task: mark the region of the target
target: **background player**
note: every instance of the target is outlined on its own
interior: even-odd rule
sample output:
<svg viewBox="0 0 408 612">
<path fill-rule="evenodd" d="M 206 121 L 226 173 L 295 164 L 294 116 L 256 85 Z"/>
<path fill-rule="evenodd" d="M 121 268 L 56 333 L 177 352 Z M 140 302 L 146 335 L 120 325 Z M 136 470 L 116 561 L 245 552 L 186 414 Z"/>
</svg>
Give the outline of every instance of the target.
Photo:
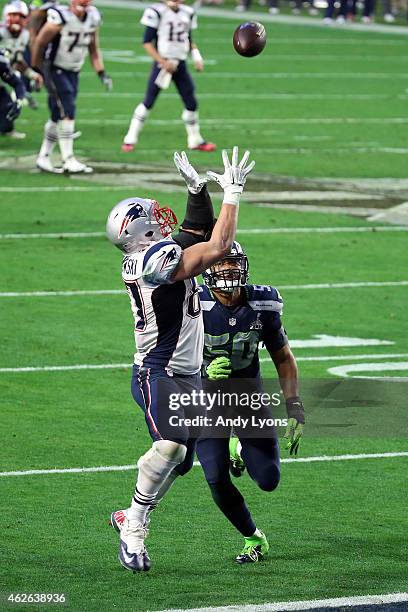
<svg viewBox="0 0 408 612">
<path fill-rule="evenodd" d="M 150 562 L 144 543 L 147 534 L 146 521 L 149 508 L 155 504 L 158 493 L 161 498 L 175 480 L 170 475 L 178 465 L 186 472 L 192 465 L 196 441 L 189 428 L 182 423 L 170 428 L 169 395 L 195 391 L 201 388 L 200 373 L 203 345 L 203 329 L 197 284 L 194 277 L 229 252 L 235 234 L 239 200 L 248 174 L 254 166 L 254 161 L 247 165 L 248 151 L 238 165 L 238 149 L 234 147 L 231 165 L 224 150 L 223 155 L 225 171 L 223 175 L 211 175 L 225 191 L 220 214 L 209 241 L 197 243 L 183 250 L 178 237 L 166 239 L 177 223 L 174 214 L 169 208 L 161 208 L 155 201 L 136 198 L 121 202 L 110 213 L 107 224 L 107 234 L 110 240 L 124 252 L 122 276 L 128 291 L 135 320 L 135 337 L 137 349 L 132 381 L 132 395 L 144 411 L 153 446 L 140 460 L 136 488 L 130 507 L 123 516 L 120 531 L 119 561 L 126 568 L 134 571 L 149 570 Z M 206 192 L 197 184 L 203 200 L 207 198 Z M 195 410 L 198 415 L 205 409 L 199 405 Z"/>
<path fill-rule="evenodd" d="M 99 46 L 98 34 L 101 18 L 99 11 L 91 4 L 92 0 L 71 0 L 70 7 L 57 5 L 47 10 L 47 23 L 41 28 L 34 45 L 32 63 L 39 71 L 43 68 L 49 95 L 48 101 L 51 114 L 50 120 L 45 124 L 44 137 L 37 161 L 37 167 L 46 172 L 90 173 L 92 169 L 74 158 L 73 147 L 76 107 L 79 79 L 79 73 L 83 65 L 88 51 L 92 65 L 102 82 L 109 91 L 112 87 L 112 82 L 105 72 L 102 56 Z M 57 140 L 60 148 L 63 165 L 62 170 L 54 168 L 50 157 Z M 44 50 L 45 52 L 45 61 L 43 66 Z"/>
<path fill-rule="evenodd" d="M 254 392 L 262 392 L 258 351 L 259 341 L 264 343 L 275 365 L 285 399 L 289 420 L 285 437 L 291 454 L 297 454 L 304 423 L 304 410 L 299 395 L 297 366 L 281 321 L 283 303 L 279 292 L 271 286 L 248 285 L 248 260 L 239 243 L 235 241 L 228 256 L 203 273 L 204 285 L 200 287 L 200 299 L 203 311 L 205 339 L 204 349 L 203 382 L 204 389 L 214 393 L 218 390 L 218 381 L 229 379 L 244 379 Z M 271 430 L 270 437 L 254 438 L 247 432 L 236 430 L 238 437 L 232 438 L 229 445 L 229 430 L 221 437 L 209 437 L 212 431 L 204 433 L 197 446 L 197 453 L 215 502 L 227 518 L 245 538 L 245 544 L 241 553 L 236 559 L 238 563 L 254 562 L 268 553 L 269 546 L 265 536 L 256 526 L 241 494 L 232 482 L 229 473 L 231 455 L 233 473 L 240 476 L 246 467 L 251 478 L 265 491 L 272 491 L 278 486 L 280 477 L 279 460 L 279 448 L 275 432 Z M 234 390 L 233 383 L 227 390 Z"/>
<path fill-rule="evenodd" d="M 22 74 L 24 83 L 26 88 L 26 98 L 30 107 L 36 109 L 38 106 L 31 93 L 33 89 L 37 91 L 41 88 L 43 81 L 42 76 L 33 70 L 30 66 L 30 53 L 29 49 L 30 35 L 27 27 L 27 19 L 29 14 L 29 10 L 25 2 L 19 0 L 15 0 L 5 6 L 3 13 L 4 24 L 0 26 L 0 47 L 7 49 L 12 68 Z M 26 135 L 20 134 L 21 139 Z"/>
<path fill-rule="evenodd" d="M 213 143 L 206 142 L 200 132 L 198 117 L 198 105 L 195 93 L 194 83 L 186 65 L 186 60 L 190 51 L 196 70 L 201 72 L 204 68 L 203 59 L 198 49 L 192 40 L 191 33 L 197 26 L 196 16 L 193 8 L 182 4 L 183 0 L 167 0 L 166 2 L 154 4 L 145 10 L 141 22 L 146 27 L 144 37 L 144 48 L 154 61 L 148 83 L 144 100 L 135 108 L 130 125 L 122 146 L 124 153 L 133 151 L 144 124 L 161 90 L 167 88 L 172 80 L 176 86 L 185 107 L 182 116 L 187 132 L 188 148 L 204 151 L 214 151 L 216 147 Z"/>
<path fill-rule="evenodd" d="M 20 114 L 24 98 L 26 92 L 24 84 L 21 78 L 15 73 L 11 67 L 7 51 L 0 48 L 0 134 L 4 136 L 15 137 L 14 124 L 15 120 Z M 1 83 L 2 81 L 13 88 L 15 95 L 14 101 L 5 87 Z"/>
</svg>

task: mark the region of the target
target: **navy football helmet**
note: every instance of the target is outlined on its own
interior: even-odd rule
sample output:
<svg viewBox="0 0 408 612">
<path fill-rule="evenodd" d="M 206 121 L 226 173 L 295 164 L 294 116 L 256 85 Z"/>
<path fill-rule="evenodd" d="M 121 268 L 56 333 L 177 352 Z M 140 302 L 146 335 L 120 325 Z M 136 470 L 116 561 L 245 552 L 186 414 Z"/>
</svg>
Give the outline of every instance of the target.
<svg viewBox="0 0 408 612">
<path fill-rule="evenodd" d="M 228 292 L 233 292 L 235 288 L 246 286 L 249 276 L 249 264 L 247 256 L 239 243 L 234 241 L 231 247 L 230 254 L 202 273 L 203 279 L 206 286 L 212 289 Z"/>
</svg>

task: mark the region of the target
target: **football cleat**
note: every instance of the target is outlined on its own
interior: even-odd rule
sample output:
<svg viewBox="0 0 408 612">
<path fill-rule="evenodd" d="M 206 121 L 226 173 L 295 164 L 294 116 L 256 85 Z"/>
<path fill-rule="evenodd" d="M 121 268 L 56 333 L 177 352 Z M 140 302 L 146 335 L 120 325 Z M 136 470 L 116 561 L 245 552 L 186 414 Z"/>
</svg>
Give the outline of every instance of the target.
<svg viewBox="0 0 408 612">
<path fill-rule="evenodd" d="M 151 568 L 151 563 L 143 540 L 147 537 L 148 531 L 141 523 L 125 518 L 120 531 L 120 545 L 118 559 L 123 567 L 135 573 L 141 571 L 147 571 Z"/>
<path fill-rule="evenodd" d="M 62 168 L 54 167 L 51 160 L 49 156 L 38 156 L 36 162 L 36 164 L 37 168 L 44 172 L 46 172 L 56 174 L 60 174 L 63 172 Z"/>
<path fill-rule="evenodd" d="M 126 153 L 130 153 L 130 152 L 134 151 L 136 145 L 132 144 L 123 143 L 121 147 L 122 152 Z"/>
<path fill-rule="evenodd" d="M 251 563 L 255 563 L 267 556 L 270 547 L 265 535 L 261 531 L 261 536 L 257 536 L 245 537 L 245 544 L 243 549 L 240 554 L 236 558 L 236 562 L 239 564 Z"/>
<path fill-rule="evenodd" d="M 127 517 L 127 513 L 125 509 L 123 510 L 118 510 L 114 512 L 111 513 L 109 524 L 111 526 L 115 529 L 117 533 L 121 533 L 120 532 Z"/>
<path fill-rule="evenodd" d="M 93 172 L 93 168 L 87 166 L 78 160 L 74 157 L 70 157 L 66 159 L 63 165 L 63 172 L 70 174 L 78 174 L 80 173 L 89 174 Z"/>
<path fill-rule="evenodd" d="M 233 436 L 229 441 L 230 465 L 230 471 L 233 476 L 238 477 L 242 476 L 245 470 L 245 464 L 239 452 L 238 445 L 240 443 L 238 438 Z"/>
<path fill-rule="evenodd" d="M 192 150 L 197 150 L 207 152 L 211 152 L 216 150 L 216 146 L 214 143 L 208 142 L 204 142 L 196 146 L 190 147 L 188 148 Z"/>
<path fill-rule="evenodd" d="M 18 131 L 16 130 L 12 130 L 12 131 L 1 133 L 1 135 L 15 140 L 21 140 L 26 138 L 26 134 Z"/>
</svg>

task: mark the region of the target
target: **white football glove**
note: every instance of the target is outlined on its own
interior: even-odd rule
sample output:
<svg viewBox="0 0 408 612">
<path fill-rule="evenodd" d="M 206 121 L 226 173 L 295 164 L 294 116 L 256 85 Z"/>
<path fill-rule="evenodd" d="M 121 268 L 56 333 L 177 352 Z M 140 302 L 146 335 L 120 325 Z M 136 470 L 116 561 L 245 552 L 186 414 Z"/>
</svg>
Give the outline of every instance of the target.
<svg viewBox="0 0 408 612">
<path fill-rule="evenodd" d="M 174 162 L 181 176 L 182 176 L 186 183 L 189 191 L 194 194 L 198 194 L 201 190 L 207 181 L 207 177 L 200 177 L 198 173 L 190 163 L 184 150 L 181 155 L 177 152 L 174 153 Z"/>
<path fill-rule="evenodd" d="M 244 188 L 247 176 L 251 171 L 255 165 L 255 160 L 246 166 L 250 152 L 246 151 L 240 162 L 238 164 L 238 147 L 234 145 L 233 149 L 231 163 L 230 163 L 226 149 L 222 151 L 222 155 L 225 171 L 222 176 L 211 171 L 207 172 L 207 176 L 217 182 L 224 191 L 224 196 L 223 203 L 233 204 L 237 205 Z"/>
</svg>

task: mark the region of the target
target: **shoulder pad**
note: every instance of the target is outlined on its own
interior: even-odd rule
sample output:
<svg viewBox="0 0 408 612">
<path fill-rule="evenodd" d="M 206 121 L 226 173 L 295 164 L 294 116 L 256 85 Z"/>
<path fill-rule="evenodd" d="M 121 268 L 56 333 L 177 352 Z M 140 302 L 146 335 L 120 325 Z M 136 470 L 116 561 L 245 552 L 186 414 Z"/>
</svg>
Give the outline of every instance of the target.
<svg viewBox="0 0 408 612">
<path fill-rule="evenodd" d="M 283 300 L 278 290 L 272 286 L 262 285 L 248 285 L 246 288 L 248 305 L 254 310 L 269 311 L 273 311 L 281 314 L 283 310 Z"/>
<path fill-rule="evenodd" d="M 157 29 L 159 25 L 162 15 L 163 5 L 159 4 L 155 4 L 145 9 L 142 18 L 140 22 L 143 25 Z"/>
<path fill-rule="evenodd" d="M 181 5 L 179 10 L 183 10 L 183 11 L 188 13 L 190 17 L 194 17 L 192 16 L 196 13 L 195 12 L 193 8 L 193 7 L 186 5 Z"/>
<path fill-rule="evenodd" d="M 96 26 L 98 26 L 102 20 L 102 17 L 100 12 L 95 6 L 91 6 L 90 8 L 89 6 L 89 15 Z"/>
<path fill-rule="evenodd" d="M 201 304 L 202 310 L 205 311 L 210 311 L 215 305 L 215 300 L 211 293 L 209 289 L 206 285 L 199 285 L 198 292 L 199 290 L 199 297 Z"/>
<path fill-rule="evenodd" d="M 48 10 L 47 13 L 47 22 L 51 23 L 55 25 L 64 25 L 66 22 L 66 17 L 64 14 L 64 7 L 58 6 L 54 6 Z"/>
<path fill-rule="evenodd" d="M 142 276 L 145 281 L 154 284 L 168 284 L 172 282 L 170 278 L 181 258 L 182 254 L 182 249 L 174 240 L 162 240 L 147 249 L 144 253 L 142 271 Z"/>
<path fill-rule="evenodd" d="M 0 71 L 3 72 L 9 71 L 10 67 L 10 62 L 8 58 L 4 55 L 1 52 L 0 55 Z"/>
</svg>

